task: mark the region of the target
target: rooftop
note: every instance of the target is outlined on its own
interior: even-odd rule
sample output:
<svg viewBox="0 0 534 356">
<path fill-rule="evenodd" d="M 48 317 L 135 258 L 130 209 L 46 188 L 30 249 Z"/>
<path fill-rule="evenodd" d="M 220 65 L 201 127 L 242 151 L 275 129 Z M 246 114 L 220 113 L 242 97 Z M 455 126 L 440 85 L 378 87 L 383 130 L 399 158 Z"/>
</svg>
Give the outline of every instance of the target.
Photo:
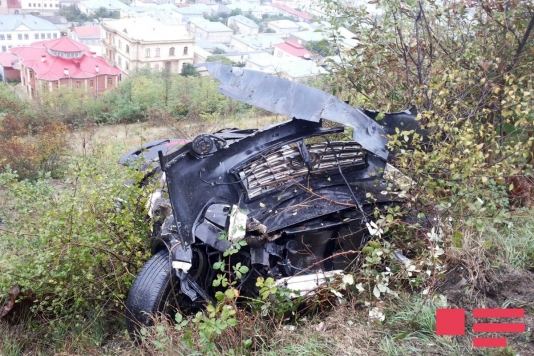
<svg viewBox="0 0 534 356">
<path fill-rule="evenodd" d="M 15 31 L 21 26 L 28 28 L 31 30 L 51 30 L 60 31 L 55 25 L 50 22 L 31 15 L 2 15 L 0 18 L 0 31 Z"/>
<path fill-rule="evenodd" d="M 101 32 L 101 28 L 98 26 L 83 26 L 79 27 L 75 27 L 71 30 L 79 37 L 100 37 Z"/>
<path fill-rule="evenodd" d="M 4 67 L 4 68 L 8 67 L 12 67 L 14 63 L 16 63 L 18 60 L 17 56 L 14 55 L 14 54 L 6 52 L 0 52 L 0 66 Z"/>
<path fill-rule="evenodd" d="M 277 44 L 274 46 L 285 52 L 297 57 L 306 58 L 304 57 L 310 58 L 313 54 L 310 52 L 303 46 L 296 42 L 291 40 L 287 40 L 287 41 L 283 43 Z"/>
<path fill-rule="evenodd" d="M 16 9 L 21 8 L 21 4 L 20 4 L 19 0 L 7 0 L 7 7 L 10 9 Z"/>
<path fill-rule="evenodd" d="M 258 24 L 252 20 L 242 15 L 238 15 L 227 18 L 230 24 L 231 21 L 239 22 L 249 27 L 254 28 L 259 28 Z"/>
<path fill-rule="evenodd" d="M 123 34 L 127 37 L 133 40 L 144 41 L 178 41 L 193 40 L 183 25 L 171 25 L 163 23 L 147 16 L 141 16 L 143 17 L 131 18 L 125 18 L 117 20 L 107 20 L 102 23 L 104 27 L 112 29 Z"/>
<path fill-rule="evenodd" d="M 278 21 L 272 21 L 267 23 L 270 25 L 272 25 L 277 27 L 286 29 L 299 28 L 299 25 L 292 21 L 288 20 L 276 20 Z"/>
<path fill-rule="evenodd" d="M 192 18 L 194 19 L 190 19 L 190 22 L 195 25 L 195 26 L 204 30 L 208 32 L 229 32 L 233 33 L 232 29 L 219 22 L 212 22 L 208 20 L 201 18 Z"/>
<path fill-rule="evenodd" d="M 291 33 L 291 37 L 302 40 L 308 42 L 318 42 L 328 37 L 326 33 L 325 32 L 305 31 L 301 31 L 299 32 L 295 32 Z"/>
<path fill-rule="evenodd" d="M 118 0 L 85 0 L 80 2 L 80 4 L 92 10 L 97 10 L 102 7 L 108 10 L 124 10 L 128 9 L 128 5 L 127 5 L 122 2 Z"/>
<path fill-rule="evenodd" d="M 277 8 L 286 12 L 290 14 L 298 17 L 304 20 L 308 21 L 312 19 L 311 15 L 307 13 L 299 11 L 284 5 L 278 3 L 274 3 L 270 6 Z"/>
<path fill-rule="evenodd" d="M 272 47 L 276 44 L 285 42 L 279 37 L 272 34 L 256 35 L 252 36 L 240 34 L 232 36 L 232 38 L 245 44 L 250 47 L 257 49 L 267 49 Z"/>
<path fill-rule="evenodd" d="M 88 47 L 69 38 L 64 37 L 58 40 L 44 41 L 34 43 L 29 46 L 11 48 L 10 51 L 21 59 L 23 65 L 35 71 L 37 79 L 50 81 L 54 81 L 63 78 L 69 78 L 80 79 L 93 78 L 99 75 L 118 75 L 122 72 L 119 69 L 109 66 L 103 58 L 91 55 L 89 51 Z M 61 56 L 51 54 L 50 49 L 57 51 L 82 51 L 81 57 L 75 58 L 65 58 Z"/>
</svg>

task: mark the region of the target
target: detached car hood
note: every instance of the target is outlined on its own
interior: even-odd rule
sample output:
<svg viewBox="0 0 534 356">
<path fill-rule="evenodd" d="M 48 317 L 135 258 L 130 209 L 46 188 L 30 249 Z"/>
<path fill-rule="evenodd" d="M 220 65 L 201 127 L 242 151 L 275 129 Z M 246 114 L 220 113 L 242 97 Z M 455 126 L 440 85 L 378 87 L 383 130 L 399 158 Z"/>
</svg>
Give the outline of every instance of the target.
<svg viewBox="0 0 534 356">
<path fill-rule="evenodd" d="M 212 62 L 201 65 L 207 68 L 208 72 L 220 82 L 219 93 L 239 101 L 265 109 L 274 113 L 306 121 L 319 122 L 321 118 L 337 122 L 353 128 L 353 139 L 364 148 L 385 160 L 388 156 L 386 131 L 362 111 L 347 104 L 334 96 L 315 88 L 273 76 L 267 73 L 224 65 L 217 62 Z"/>
</svg>

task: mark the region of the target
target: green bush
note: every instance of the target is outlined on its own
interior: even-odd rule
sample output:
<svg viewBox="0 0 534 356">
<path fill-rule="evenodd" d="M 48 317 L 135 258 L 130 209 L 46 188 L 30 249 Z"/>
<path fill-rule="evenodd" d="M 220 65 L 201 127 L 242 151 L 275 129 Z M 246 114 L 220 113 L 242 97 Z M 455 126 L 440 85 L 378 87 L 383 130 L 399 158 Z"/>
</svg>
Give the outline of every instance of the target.
<svg viewBox="0 0 534 356">
<path fill-rule="evenodd" d="M 103 164 L 96 158 L 78 158 L 68 167 L 64 182 L 54 184 L 47 175 L 34 182 L 18 181 L 16 174 L 9 172 L 0 174 L 0 188 L 6 193 L 0 210 L 4 212 L 2 219 L 6 225 L 0 232 L 0 291 L 4 292 L 16 284 L 31 301 L 33 312 L 67 319 L 77 317 L 90 310 L 120 307 L 138 268 L 142 265 L 147 252 L 147 237 L 150 231 L 144 213 L 145 199 L 140 188 L 123 186 L 124 181 L 133 173 L 115 163 Z M 124 208 L 120 208 L 117 203 L 118 196 L 122 199 Z"/>
</svg>

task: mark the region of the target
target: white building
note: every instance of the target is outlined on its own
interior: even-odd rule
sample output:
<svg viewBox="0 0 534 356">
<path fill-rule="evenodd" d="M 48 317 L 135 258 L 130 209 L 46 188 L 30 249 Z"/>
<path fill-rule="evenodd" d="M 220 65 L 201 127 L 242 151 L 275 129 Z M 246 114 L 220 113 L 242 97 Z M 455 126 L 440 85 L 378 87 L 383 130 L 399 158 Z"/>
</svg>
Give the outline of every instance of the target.
<svg viewBox="0 0 534 356">
<path fill-rule="evenodd" d="M 55 39 L 61 37 L 60 30 L 50 22 L 31 15 L 0 15 L 0 52 L 8 52 L 9 48 L 21 46 L 27 46 L 36 41 L 51 39 Z"/>
<path fill-rule="evenodd" d="M 194 18 L 189 21 L 189 32 L 192 36 L 197 37 L 201 37 L 213 42 L 229 44 L 233 34 L 233 30 L 230 28 L 219 22 L 211 22 L 205 19 Z"/>
<path fill-rule="evenodd" d="M 267 23 L 268 27 L 269 28 L 273 30 L 277 33 L 282 37 L 284 38 L 289 37 L 290 33 L 299 31 L 300 27 L 297 23 L 287 20 L 279 20 L 277 21 L 272 21 Z"/>
<path fill-rule="evenodd" d="M 250 19 L 242 15 L 233 16 L 229 17 L 227 23 L 229 27 L 236 30 L 239 34 L 250 35 L 254 35 L 259 33 L 259 27 L 257 23 Z"/>
<path fill-rule="evenodd" d="M 194 39 L 187 32 L 183 25 L 168 25 L 148 17 L 144 16 L 136 18 L 125 18 L 118 20 L 107 20 L 102 22 L 103 35 L 103 55 L 109 63 L 118 67 L 126 74 L 136 68 L 148 66 L 156 70 L 167 69 L 174 73 L 180 73 L 186 63 L 193 64 L 194 53 Z"/>
</svg>

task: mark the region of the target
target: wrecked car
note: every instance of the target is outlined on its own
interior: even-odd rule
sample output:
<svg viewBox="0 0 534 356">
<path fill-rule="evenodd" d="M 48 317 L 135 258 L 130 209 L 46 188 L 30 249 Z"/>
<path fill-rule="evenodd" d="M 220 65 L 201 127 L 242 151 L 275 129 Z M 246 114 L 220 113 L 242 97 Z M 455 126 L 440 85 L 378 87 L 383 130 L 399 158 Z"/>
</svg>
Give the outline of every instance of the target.
<svg viewBox="0 0 534 356">
<path fill-rule="evenodd" d="M 352 267 L 359 250 L 369 237 L 375 210 L 402 203 L 401 187 L 393 183 L 401 173 L 388 164 L 387 138 L 383 127 L 364 112 L 320 90 L 255 71 L 209 62 L 206 66 L 212 76 L 220 81 L 220 93 L 235 99 L 290 118 L 290 120 L 261 129 L 228 129 L 209 134 L 200 134 L 190 142 L 168 140 L 154 141 L 125 155 L 122 164 L 141 155 L 159 175 L 162 183 L 149 199 L 149 213 L 153 218 L 152 257 L 140 271 L 131 288 L 126 302 L 128 331 L 134 336 L 141 325 L 150 325 L 155 315 L 199 310 L 207 303 L 215 301 L 214 297 L 219 288 L 212 283 L 222 271 L 213 269 L 215 263 L 225 260 L 225 273 L 233 280 L 240 295 L 255 296 L 258 292 L 257 277 L 272 277 L 278 285 L 305 293 L 310 292 L 327 279 Z M 413 122 L 415 115 L 409 112 L 388 115 L 388 122 Z M 247 266 L 242 278 L 236 279 L 231 265 Z M 348 127 L 352 137 L 344 141 L 338 138 Z M 337 126 L 325 125 L 325 120 L 336 122 Z"/>
</svg>

